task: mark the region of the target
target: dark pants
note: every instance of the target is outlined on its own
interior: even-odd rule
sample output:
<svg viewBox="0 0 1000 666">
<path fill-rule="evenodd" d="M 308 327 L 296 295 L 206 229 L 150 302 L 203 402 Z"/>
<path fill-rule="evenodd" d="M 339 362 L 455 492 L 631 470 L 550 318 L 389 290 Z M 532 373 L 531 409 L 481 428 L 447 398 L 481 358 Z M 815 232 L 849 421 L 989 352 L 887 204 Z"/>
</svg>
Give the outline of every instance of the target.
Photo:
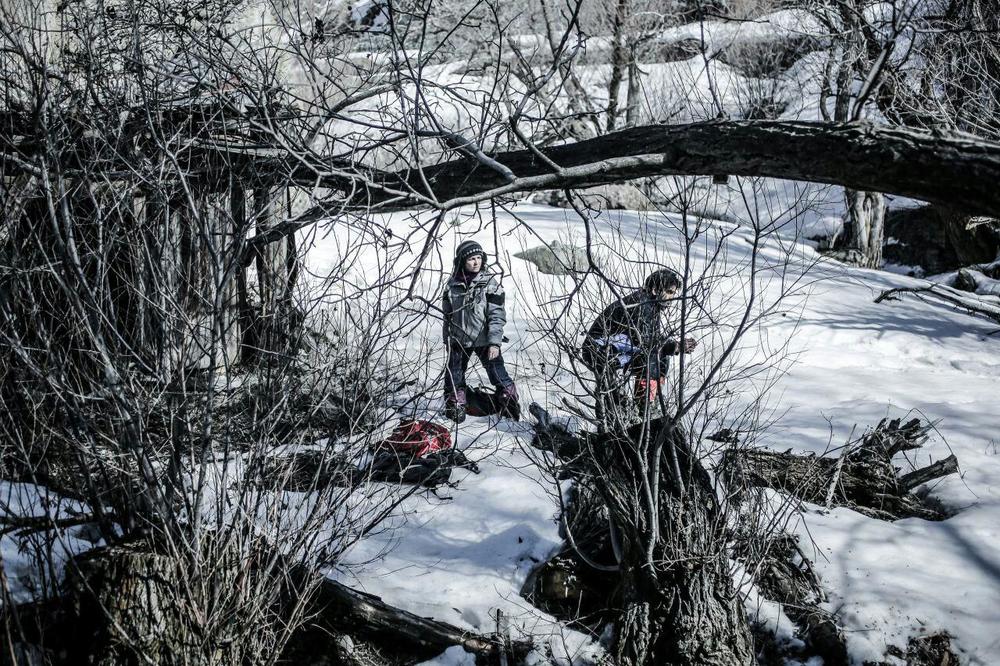
<svg viewBox="0 0 1000 666">
<path fill-rule="evenodd" d="M 499 355 L 491 361 L 488 357 L 489 347 L 464 348 L 458 345 L 450 345 L 449 350 L 448 366 L 445 375 L 445 391 L 446 397 L 454 397 L 458 389 L 466 389 L 466 374 L 471 357 L 474 353 L 479 359 L 487 374 L 489 381 L 498 389 L 513 386 L 514 382 L 507 372 L 502 355 Z"/>
</svg>

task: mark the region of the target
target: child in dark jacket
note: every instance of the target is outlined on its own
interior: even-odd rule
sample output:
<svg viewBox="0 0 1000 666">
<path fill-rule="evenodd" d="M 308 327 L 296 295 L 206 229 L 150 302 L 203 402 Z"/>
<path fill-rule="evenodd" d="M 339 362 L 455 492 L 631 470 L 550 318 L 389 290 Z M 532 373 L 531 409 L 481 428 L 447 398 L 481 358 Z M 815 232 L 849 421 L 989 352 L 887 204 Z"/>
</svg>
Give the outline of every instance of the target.
<svg viewBox="0 0 1000 666">
<path fill-rule="evenodd" d="M 680 341 L 671 331 L 664 328 L 663 320 L 669 300 L 681 290 L 681 280 L 676 273 L 668 269 L 662 269 L 648 275 L 642 288 L 607 306 L 592 324 L 581 348 L 581 355 L 585 364 L 596 374 L 599 394 L 609 394 L 620 402 L 619 389 L 621 371 L 635 380 L 634 395 L 641 408 L 656 399 L 660 385 L 667 372 L 670 356 L 692 351 L 696 346 L 696 341 L 690 338 Z"/>
<path fill-rule="evenodd" d="M 502 287 L 495 277 L 485 271 L 487 256 L 479 243 L 469 240 L 460 244 L 456 251 L 453 273 L 444 291 L 442 304 L 444 315 L 444 341 L 448 350 L 448 363 L 445 374 L 446 415 L 460 424 L 465 419 L 467 400 L 465 376 L 470 358 L 474 354 L 478 357 L 496 391 L 500 412 L 519 419 L 518 397 L 514 383 L 507 371 L 500 351 L 506 319 L 505 298 Z"/>
</svg>

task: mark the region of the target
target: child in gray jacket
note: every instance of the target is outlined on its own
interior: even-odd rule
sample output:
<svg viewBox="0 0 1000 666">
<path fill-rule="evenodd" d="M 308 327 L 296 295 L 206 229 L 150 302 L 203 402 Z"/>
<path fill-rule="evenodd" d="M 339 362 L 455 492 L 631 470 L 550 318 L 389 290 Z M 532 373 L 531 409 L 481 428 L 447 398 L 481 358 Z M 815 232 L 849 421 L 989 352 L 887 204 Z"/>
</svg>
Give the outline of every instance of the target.
<svg viewBox="0 0 1000 666">
<path fill-rule="evenodd" d="M 505 299 L 503 288 L 494 276 L 485 271 L 487 255 L 479 243 L 469 240 L 460 244 L 456 251 L 452 274 L 444 291 L 442 304 L 444 316 L 444 341 L 448 350 L 448 363 L 445 375 L 446 415 L 460 424 L 465 418 L 467 401 L 465 376 L 472 354 L 478 357 L 495 389 L 500 412 L 515 418 L 519 416 L 518 396 L 514 383 L 506 370 L 500 348 L 503 338 L 503 328 L 506 322 Z"/>
</svg>

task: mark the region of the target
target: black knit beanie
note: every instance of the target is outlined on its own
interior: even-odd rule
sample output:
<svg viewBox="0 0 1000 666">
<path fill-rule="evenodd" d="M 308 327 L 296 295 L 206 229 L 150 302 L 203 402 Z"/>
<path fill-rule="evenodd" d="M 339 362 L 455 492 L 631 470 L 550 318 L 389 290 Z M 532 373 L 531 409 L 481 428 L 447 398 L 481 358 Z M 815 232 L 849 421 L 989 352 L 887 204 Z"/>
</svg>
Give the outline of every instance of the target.
<svg viewBox="0 0 1000 666">
<path fill-rule="evenodd" d="M 458 247 L 456 251 L 454 263 L 455 267 L 462 267 L 465 261 L 469 258 L 477 254 L 482 256 L 483 265 L 485 266 L 487 259 L 487 255 L 479 243 L 472 240 L 468 240 L 461 243 Z"/>
</svg>

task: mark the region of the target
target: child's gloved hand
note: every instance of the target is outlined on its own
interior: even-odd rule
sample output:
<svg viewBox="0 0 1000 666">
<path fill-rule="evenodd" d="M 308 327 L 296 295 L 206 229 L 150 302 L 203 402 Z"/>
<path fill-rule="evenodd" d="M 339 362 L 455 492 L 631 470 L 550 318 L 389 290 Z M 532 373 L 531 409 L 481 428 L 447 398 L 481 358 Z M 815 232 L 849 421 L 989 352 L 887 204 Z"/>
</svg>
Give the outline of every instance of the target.
<svg viewBox="0 0 1000 666">
<path fill-rule="evenodd" d="M 492 361 L 499 357 L 500 353 L 500 348 L 495 345 L 490 345 L 487 352 L 488 359 Z"/>
</svg>

